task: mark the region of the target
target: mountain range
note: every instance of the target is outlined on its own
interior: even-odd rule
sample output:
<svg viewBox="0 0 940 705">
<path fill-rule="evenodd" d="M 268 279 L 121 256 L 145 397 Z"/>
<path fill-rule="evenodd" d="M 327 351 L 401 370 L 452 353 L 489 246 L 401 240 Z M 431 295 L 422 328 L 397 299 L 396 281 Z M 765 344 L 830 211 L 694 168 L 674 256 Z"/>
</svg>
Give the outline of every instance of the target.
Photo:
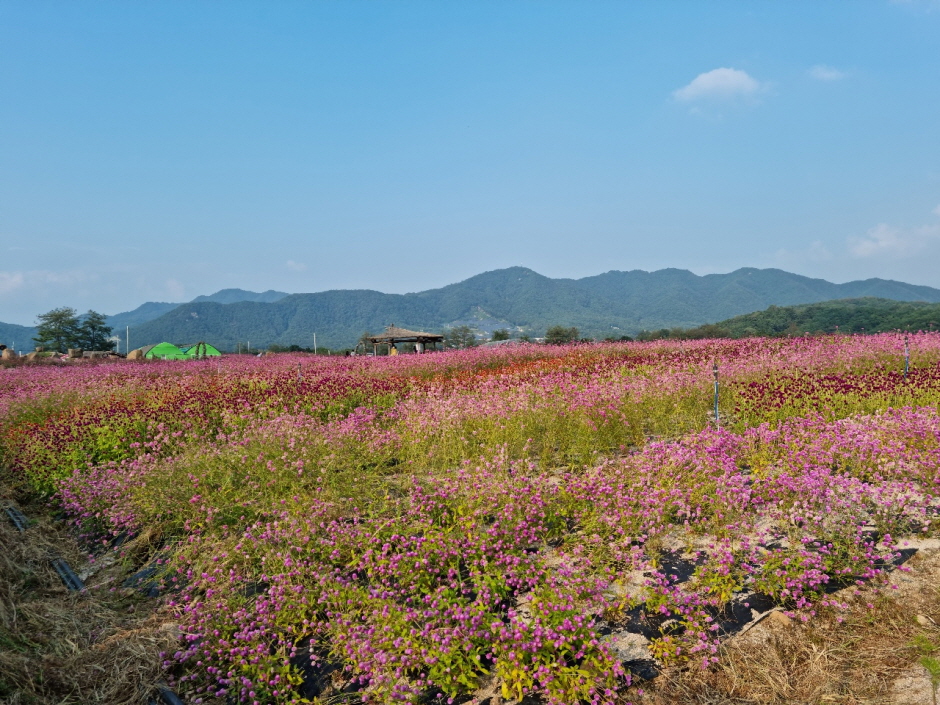
<svg viewBox="0 0 940 705">
<path fill-rule="evenodd" d="M 877 278 L 838 284 L 774 269 L 743 268 L 727 274 L 696 275 L 681 269 L 613 271 L 580 279 L 552 279 L 521 266 L 482 273 L 459 283 L 417 293 L 389 294 L 368 290 L 335 290 L 301 295 L 271 291 L 256 293 L 232 288 L 182 304 L 150 302 L 132 311 L 108 317 L 117 334 L 129 325 L 132 348 L 165 340 L 181 344 L 203 340 L 232 351 L 240 344 L 260 348 L 273 344 L 311 346 L 315 332 L 319 345 L 335 348 L 351 347 L 364 331 L 379 332 L 388 324 L 433 332 L 465 323 L 486 334 L 499 327 L 539 337 L 551 325 L 576 326 L 584 336 L 603 338 L 633 335 L 642 330 L 697 326 L 776 306 L 807 304 L 837 299 L 871 297 L 901 301 L 940 302 L 940 289 Z M 19 337 L 31 329 L 18 325 L 12 334 Z M 0 323 L 0 339 L 11 339 L 4 326 Z"/>
<path fill-rule="evenodd" d="M 153 320 L 182 305 L 181 303 L 158 302 L 146 302 L 133 310 L 107 316 L 107 325 L 111 326 L 115 334 L 124 339 L 123 334 L 128 327 L 134 327 Z M 247 301 L 275 302 L 289 294 L 270 290 L 259 293 L 233 288 L 221 290 L 213 294 L 195 297 L 192 302 L 216 302 L 224 304 Z M 36 334 L 35 327 L 0 322 L 0 342 L 11 346 L 15 344 L 17 350 L 25 351 L 33 349 L 33 338 Z"/>
</svg>

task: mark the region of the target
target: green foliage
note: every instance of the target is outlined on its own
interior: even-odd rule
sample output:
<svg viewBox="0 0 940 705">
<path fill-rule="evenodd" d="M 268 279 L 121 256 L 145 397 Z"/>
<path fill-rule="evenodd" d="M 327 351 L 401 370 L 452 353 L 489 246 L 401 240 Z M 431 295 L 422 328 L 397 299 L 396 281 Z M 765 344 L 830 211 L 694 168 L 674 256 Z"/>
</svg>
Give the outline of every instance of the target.
<svg viewBox="0 0 940 705">
<path fill-rule="evenodd" d="M 732 337 L 731 331 L 722 324 L 708 324 L 694 328 L 685 329 L 681 328 L 663 329 L 656 331 L 641 331 L 636 338 L 641 341 L 646 341 L 670 339 L 689 340 L 727 338 Z"/>
<path fill-rule="evenodd" d="M 16 351 L 27 351 L 31 350 L 33 346 L 31 341 L 36 334 L 35 328 L 13 324 L 0 323 L 0 341 L 12 349 L 15 346 Z"/>
<path fill-rule="evenodd" d="M 444 331 L 444 344 L 447 349 L 462 349 L 476 346 L 478 343 L 474 329 L 466 325 L 459 325 Z"/>
<path fill-rule="evenodd" d="M 90 309 L 84 316 L 78 328 L 77 347 L 82 349 L 100 351 L 113 350 L 114 342 L 110 340 L 112 333 L 112 328 L 106 324 L 106 316 Z"/>
<path fill-rule="evenodd" d="M 922 656 L 930 656 L 938 647 L 929 637 L 922 633 L 918 633 L 911 639 L 911 646 L 915 648 Z"/>
<path fill-rule="evenodd" d="M 940 304 L 896 301 L 874 298 L 861 298 L 832 301 L 798 306 L 781 307 L 773 306 L 764 311 L 748 314 L 724 321 L 718 325 L 728 330 L 732 337 L 800 335 L 808 333 L 872 333 L 896 330 L 926 330 L 940 328 Z"/>
<path fill-rule="evenodd" d="M 510 331 L 507 329 L 498 329 L 493 332 L 491 340 L 496 341 L 502 341 L 510 339 Z"/>
<path fill-rule="evenodd" d="M 938 645 L 934 643 L 931 639 L 922 633 L 917 633 L 912 640 L 911 645 L 922 655 L 918 663 L 926 670 L 931 683 L 933 704 L 936 705 L 938 688 L 940 688 L 940 661 L 930 655 L 938 649 Z"/>
<path fill-rule="evenodd" d="M 80 318 L 74 309 L 69 307 L 60 307 L 38 316 L 37 332 L 34 340 L 37 344 L 63 353 L 67 348 L 79 348 L 85 350 L 113 350 L 115 344 L 109 339 L 113 329 L 106 324 L 106 318 L 103 314 L 90 310 Z"/>
<path fill-rule="evenodd" d="M 548 344 L 566 344 L 578 340 L 579 336 L 579 330 L 575 327 L 567 327 L 555 325 L 548 328 L 545 335 L 545 342 Z"/>
<path fill-rule="evenodd" d="M 38 345 L 61 352 L 71 347 L 77 347 L 80 324 L 75 309 L 68 307 L 60 307 L 38 316 L 37 334 L 34 340 Z"/>
<path fill-rule="evenodd" d="M 927 671 L 931 682 L 933 702 L 936 705 L 937 701 L 937 692 L 940 685 L 940 661 L 931 657 L 925 656 L 920 659 L 920 663 Z"/>
<path fill-rule="evenodd" d="M 940 305 L 921 302 L 908 302 L 874 298 L 861 298 L 830 301 L 796 306 L 771 306 L 765 310 L 747 314 L 713 324 L 708 324 L 693 328 L 676 328 L 640 332 L 639 340 L 800 336 L 807 334 L 876 333 L 897 330 L 932 330 L 940 328 Z"/>
<path fill-rule="evenodd" d="M 224 350 L 235 350 L 239 341 L 251 340 L 259 350 L 272 344 L 309 346 L 314 331 L 323 345 L 338 348 L 352 347 L 363 329 L 381 330 L 388 321 L 398 321 L 410 328 L 435 332 L 452 322 L 466 320 L 475 309 L 525 331 L 541 331 L 561 320 L 578 327 L 582 333 L 602 339 L 615 332 L 632 335 L 643 329 L 659 337 L 710 337 L 726 337 L 708 324 L 773 306 L 808 308 L 808 316 L 774 313 L 757 321 L 739 321 L 728 331 L 732 337 L 760 334 L 773 335 L 838 330 L 852 332 L 940 326 L 936 307 L 928 311 L 925 304 L 914 304 L 909 317 L 903 304 L 897 311 L 876 311 L 899 300 L 940 302 L 940 290 L 878 280 L 837 285 L 777 270 L 742 269 L 726 274 L 700 277 L 682 270 L 611 272 L 578 280 L 552 279 L 522 267 L 487 272 L 444 288 L 402 295 L 363 290 L 343 290 L 285 296 L 277 292 L 254 293 L 231 290 L 178 305 L 149 303 L 134 311 L 112 317 L 108 321 L 120 331 L 128 324 L 136 346 L 164 341 L 207 340 Z M 821 315 L 811 306 L 829 306 L 840 298 L 874 296 L 882 299 L 856 299 L 861 318 Z M 26 340 L 33 330 L 0 323 L 1 342 Z"/>
</svg>

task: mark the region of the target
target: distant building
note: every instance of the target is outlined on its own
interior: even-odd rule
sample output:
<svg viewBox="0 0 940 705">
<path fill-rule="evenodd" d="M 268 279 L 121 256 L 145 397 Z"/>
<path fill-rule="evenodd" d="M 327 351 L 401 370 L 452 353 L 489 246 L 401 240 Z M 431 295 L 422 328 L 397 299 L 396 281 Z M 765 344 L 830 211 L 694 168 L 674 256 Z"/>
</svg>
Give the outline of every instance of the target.
<svg viewBox="0 0 940 705">
<path fill-rule="evenodd" d="M 395 349 L 397 354 L 396 343 L 415 343 L 415 353 L 422 353 L 428 350 L 428 346 L 435 350 L 438 343 L 443 344 L 444 335 L 413 331 L 389 325 L 381 335 L 367 337 L 368 341 L 373 345 L 373 354 L 377 353 L 377 347 L 381 344 L 388 345 L 390 350 Z"/>
</svg>

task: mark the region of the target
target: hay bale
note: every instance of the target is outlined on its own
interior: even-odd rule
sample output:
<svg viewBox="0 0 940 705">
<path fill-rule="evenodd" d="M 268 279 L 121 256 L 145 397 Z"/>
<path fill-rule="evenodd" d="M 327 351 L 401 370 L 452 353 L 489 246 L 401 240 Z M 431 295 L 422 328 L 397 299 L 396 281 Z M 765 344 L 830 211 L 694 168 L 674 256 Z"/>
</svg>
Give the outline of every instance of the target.
<svg viewBox="0 0 940 705">
<path fill-rule="evenodd" d="M 130 360 L 134 360 L 143 359 L 144 355 L 142 349 L 136 349 L 131 351 L 127 354 L 126 359 Z"/>
<path fill-rule="evenodd" d="M 69 348 L 67 352 L 70 359 L 75 359 L 83 357 L 83 349 L 77 349 Z"/>
<path fill-rule="evenodd" d="M 15 351 L 8 348 L 3 350 L 0 354 L 0 359 L 8 360 L 12 359 L 16 359 L 18 357 Z"/>
</svg>

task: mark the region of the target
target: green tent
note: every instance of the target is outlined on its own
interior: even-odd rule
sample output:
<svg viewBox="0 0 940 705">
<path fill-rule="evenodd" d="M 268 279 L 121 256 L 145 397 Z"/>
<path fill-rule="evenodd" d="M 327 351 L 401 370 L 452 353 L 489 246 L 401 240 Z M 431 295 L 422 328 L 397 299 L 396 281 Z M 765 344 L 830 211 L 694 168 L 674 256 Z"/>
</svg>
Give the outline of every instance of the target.
<svg viewBox="0 0 940 705">
<path fill-rule="evenodd" d="M 170 343 L 164 342 L 158 344 L 143 347 L 141 350 L 145 359 L 156 359 L 179 360 L 188 359 L 188 356 L 178 347 Z"/>
<path fill-rule="evenodd" d="M 201 359 L 206 357 L 221 356 L 221 352 L 213 346 L 204 342 L 179 346 L 181 350 L 189 359 Z"/>
</svg>

